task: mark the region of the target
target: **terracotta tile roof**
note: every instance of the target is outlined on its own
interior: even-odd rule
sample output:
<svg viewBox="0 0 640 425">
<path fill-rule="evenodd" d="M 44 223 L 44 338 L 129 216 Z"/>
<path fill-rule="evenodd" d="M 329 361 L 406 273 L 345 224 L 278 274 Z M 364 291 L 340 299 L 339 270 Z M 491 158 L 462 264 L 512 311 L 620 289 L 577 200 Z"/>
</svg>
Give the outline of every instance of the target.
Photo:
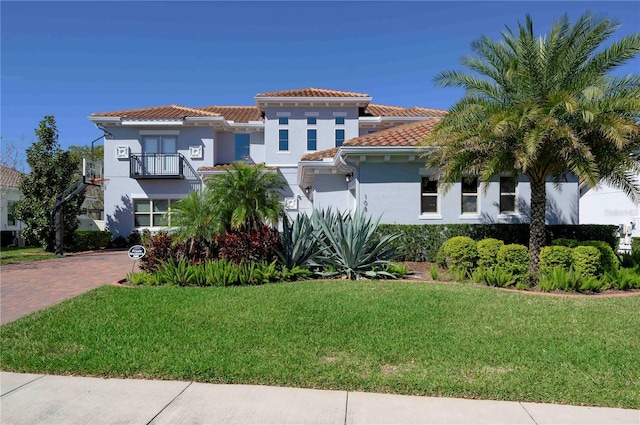
<svg viewBox="0 0 640 425">
<path fill-rule="evenodd" d="M 217 164 L 219 165 L 211 166 L 204 166 L 198 167 L 197 171 L 211 172 L 220 171 L 225 171 L 232 170 L 233 168 L 232 164 Z M 257 164 L 246 164 L 255 167 L 262 165 L 264 165 L 264 163 L 261 163 Z M 277 168 L 278 167 L 274 167 L 268 166 L 267 169 L 272 170 L 276 170 Z"/>
<path fill-rule="evenodd" d="M 4 166 L 0 166 L 0 186 L 5 187 L 18 188 L 21 182 L 25 175 L 24 173 L 18 171 L 13 168 L 6 167 Z"/>
<path fill-rule="evenodd" d="M 143 108 L 115 111 L 99 113 L 94 113 L 90 116 L 103 117 L 118 117 L 136 120 L 153 119 L 183 119 L 186 117 L 199 117 L 222 116 L 219 114 L 214 112 L 176 105 L 170 105 L 164 106 Z"/>
<path fill-rule="evenodd" d="M 342 91 L 336 90 L 312 88 L 301 88 L 303 89 L 298 89 L 279 91 L 260 93 L 255 96 L 258 97 L 363 97 L 365 98 L 370 96 L 364 93 Z"/>
<path fill-rule="evenodd" d="M 246 123 L 250 121 L 262 121 L 264 120 L 259 109 L 255 106 L 208 106 L 204 107 L 195 108 L 195 109 L 218 114 L 223 116 L 227 120 L 233 121 L 237 123 Z"/>
<path fill-rule="evenodd" d="M 416 106 L 408 108 L 376 104 L 369 104 L 364 111 L 364 116 L 402 117 L 444 117 L 448 111 L 419 107 Z"/>
<path fill-rule="evenodd" d="M 301 159 L 301 161 L 320 161 L 326 158 L 334 158 L 340 148 L 336 147 L 337 148 L 333 148 L 325 150 L 315 152 L 304 155 Z"/>
<path fill-rule="evenodd" d="M 433 130 L 435 126 L 440 120 L 439 118 L 426 119 L 428 120 L 414 122 L 394 127 L 347 140 L 342 144 L 344 146 L 416 146 L 429 132 Z"/>
</svg>

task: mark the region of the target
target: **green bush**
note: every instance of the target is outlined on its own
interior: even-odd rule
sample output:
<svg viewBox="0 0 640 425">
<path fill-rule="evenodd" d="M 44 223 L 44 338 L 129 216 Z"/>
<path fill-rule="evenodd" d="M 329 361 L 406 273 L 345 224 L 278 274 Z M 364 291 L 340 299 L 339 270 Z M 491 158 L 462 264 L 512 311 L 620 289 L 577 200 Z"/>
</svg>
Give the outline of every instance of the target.
<svg viewBox="0 0 640 425">
<path fill-rule="evenodd" d="M 490 286 L 503 287 L 507 287 L 515 284 L 517 280 L 516 276 L 499 266 L 489 267 L 490 268 L 479 267 L 475 270 L 472 276 L 473 280 L 478 283 L 483 283 Z"/>
<path fill-rule="evenodd" d="M 437 254 L 436 255 L 435 262 L 438 267 L 445 269 L 448 267 L 446 257 L 444 250 L 444 243 L 438 250 Z"/>
<path fill-rule="evenodd" d="M 446 261 L 449 266 L 449 270 L 453 272 L 463 272 L 469 275 L 475 266 L 478 257 L 477 244 L 473 239 L 465 236 L 456 236 L 446 241 L 443 247 L 443 252 L 446 258 Z"/>
<path fill-rule="evenodd" d="M 552 246 L 562 246 L 570 248 L 574 248 L 580 244 L 578 240 L 574 239 L 560 238 L 556 239 L 554 239 L 551 243 Z"/>
<path fill-rule="evenodd" d="M 400 254 L 399 261 L 435 261 L 438 251 L 445 241 L 455 236 L 468 236 L 475 240 L 490 238 L 501 240 L 508 244 L 521 244 L 527 246 L 529 239 L 529 224 L 492 224 L 407 225 L 387 224 L 379 225 L 377 236 L 400 234 L 399 238 L 392 243 Z M 608 225 L 547 225 L 546 230 L 546 245 L 550 244 L 552 240 L 562 238 L 582 241 L 593 240 L 604 241 L 617 251 L 618 238 L 616 232 L 618 226 Z"/>
<path fill-rule="evenodd" d="M 579 246 L 572 249 L 572 256 L 574 269 L 580 276 L 595 276 L 597 275 L 601 254 L 597 247 L 590 246 Z"/>
<path fill-rule="evenodd" d="M 111 232 L 107 231 L 92 231 L 94 230 L 86 231 L 76 230 L 74 233 L 74 242 L 71 251 L 84 251 L 104 249 L 109 246 L 112 236 Z"/>
<path fill-rule="evenodd" d="M 605 272 L 609 272 L 618 269 L 620 263 L 616 255 L 613 250 L 606 242 L 600 241 L 586 241 L 584 242 L 580 242 L 580 246 L 592 246 L 597 248 L 600 252 L 600 262 L 598 270 L 599 275 Z"/>
<path fill-rule="evenodd" d="M 498 253 L 497 258 L 498 266 L 514 276 L 516 285 L 525 283 L 527 279 L 528 271 L 529 254 L 526 246 L 519 244 L 509 244 L 501 247 Z"/>
<path fill-rule="evenodd" d="M 478 266 L 487 268 L 497 265 L 497 255 L 500 249 L 504 244 L 504 242 L 500 240 L 493 238 L 487 238 L 482 240 L 477 243 L 478 259 Z"/>
<path fill-rule="evenodd" d="M 602 281 L 607 285 L 607 287 L 619 290 L 623 290 L 640 289 L 640 267 L 637 266 L 633 268 L 623 268 L 616 270 L 605 272 L 602 277 Z"/>
<path fill-rule="evenodd" d="M 543 271 L 550 270 L 559 267 L 568 270 L 572 267 L 573 262 L 572 255 L 572 249 L 564 245 L 559 245 L 555 246 L 549 246 L 541 248 L 540 259 L 540 270 Z"/>
</svg>

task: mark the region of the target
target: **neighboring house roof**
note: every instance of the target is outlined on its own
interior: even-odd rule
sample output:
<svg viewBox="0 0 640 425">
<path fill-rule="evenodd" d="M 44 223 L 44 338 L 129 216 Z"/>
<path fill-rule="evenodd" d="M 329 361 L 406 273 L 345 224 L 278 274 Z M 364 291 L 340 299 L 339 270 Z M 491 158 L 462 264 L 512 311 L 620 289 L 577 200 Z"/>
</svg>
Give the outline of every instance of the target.
<svg viewBox="0 0 640 425">
<path fill-rule="evenodd" d="M 301 88 L 301 89 L 267 92 L 257 94 L 256 97 L 319 97 L 323 98 L 332 97 L 345 97 L 349 98 L 360 97 L 366 98 L 370 97 L 368 94 L 355 92 L 350 92 L 337 90 L 313 88 Z"/>
<path fill-rule="evenodd" d="M 13 168 L 2 166 L 0 166 L 0 187 L 19 188 L 20 183 L 26 174 L 18 171 Z"/>
<path fill-rule="evenodd" d="M 176 105 L 169 105 L 165 106 L 161 106 L 114 111 L 98 113 L 94 113 L 90 116 L 99 117 L 116 117 L 125 118 L 131 120 L 160 119 L 183 119 L 186 117 L 202 117 L 223 116 L 220 114 L 210 111 L 187 107 Z"/>
<path fill-rule="evenodd" d="M 420 107 L 416 106 L 409 108 L 376 104 L 370 104 L 365 108 L 363 116 L 399 117 L 444 117 L 447 113 L 447 111 Z"/>
<path fill-rule="evenodd" d="M 264 121 L 261 112 L 256 106 L 207 106 L 205 107 L 200 107 L 195 109 L 214 113 L 223 116 L 226 120 L 233 121 L 237 123 L 247 123 L 251 121 Z"/>
<path fill-rule="evenodd" d="M 391 146 L 410 147 L 417 146 L 425 137 L 428 133 L 432 131 L 440 120 L 438 117 L 429 119 L 405 124 L 347 140 L 343 143 L 342 147 L 386 147 Z M 304 155 L 300 161 L 320 161 L 327 158 L 333 158 L 341 148 L 332 148 L 330 149 L 316 152 Z"/>
</svg>

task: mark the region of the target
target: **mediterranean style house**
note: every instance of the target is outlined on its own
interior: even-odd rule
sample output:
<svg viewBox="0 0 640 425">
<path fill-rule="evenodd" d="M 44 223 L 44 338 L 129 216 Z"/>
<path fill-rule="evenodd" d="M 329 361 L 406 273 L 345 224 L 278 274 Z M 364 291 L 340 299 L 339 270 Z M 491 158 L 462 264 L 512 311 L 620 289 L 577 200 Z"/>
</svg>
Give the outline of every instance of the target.
<svg viewBox="0 0 640 425">
<path fill-rule="evenodd" d="M 284 178 L 287 184 L 283 199 L 284 208 L 291 216 L 330 206 L 341 211 L 363 211 L 384 223 L 414 224 L 502 222 L 528 221 L 529 182 L 523 177 L 515 179 L 507 175 L 494 179 L 484 191 L 477 179 L 460 182 L 444 195 L 437 182 L 429 178 L 433 171 L 426 168 L 418 144 L 434 127 L 447 111 L 418 107 L 402 107 L 374 104 L 369 94 L 325 89 L 307 88 L 256 94 L 253 106 L 221 106 L 187 107 L 174 105 L 95 113 L 87 118 L 105 131 L 111 138 L 105 140 L 104 176 L 107 180 L 104 201 L 106 227 L 116 235 L 127 236 L 134 229 L 159 230 L 170 225 L 171 205 L 193 190 L 200 190 L 206 178 L 226 171 L 228 164 L 238 161 L 265 164 Z M 548 184 L 548 223 L 578 223 L 579 182 L 571 177 L 559 185 Z"/>
</svg>

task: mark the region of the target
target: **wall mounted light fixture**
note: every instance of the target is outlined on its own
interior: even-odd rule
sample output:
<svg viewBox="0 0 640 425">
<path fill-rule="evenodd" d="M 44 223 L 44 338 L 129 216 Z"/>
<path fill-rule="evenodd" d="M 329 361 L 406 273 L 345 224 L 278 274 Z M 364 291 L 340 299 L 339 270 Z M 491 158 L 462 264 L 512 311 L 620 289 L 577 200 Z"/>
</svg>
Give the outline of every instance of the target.
<svg viewBox="0 0 640 425">
<path fill-rule="evenodd" d="M 312 187 L 310 186 L 308 186 L 304 188 L 305 194 L 310 194 Z"/>
<path fill-rule="evenodd" d="M 353 173 L 349 173 L 345 175 L 346 182 L 350 182 L 353 176 Z"/>
</svg>

